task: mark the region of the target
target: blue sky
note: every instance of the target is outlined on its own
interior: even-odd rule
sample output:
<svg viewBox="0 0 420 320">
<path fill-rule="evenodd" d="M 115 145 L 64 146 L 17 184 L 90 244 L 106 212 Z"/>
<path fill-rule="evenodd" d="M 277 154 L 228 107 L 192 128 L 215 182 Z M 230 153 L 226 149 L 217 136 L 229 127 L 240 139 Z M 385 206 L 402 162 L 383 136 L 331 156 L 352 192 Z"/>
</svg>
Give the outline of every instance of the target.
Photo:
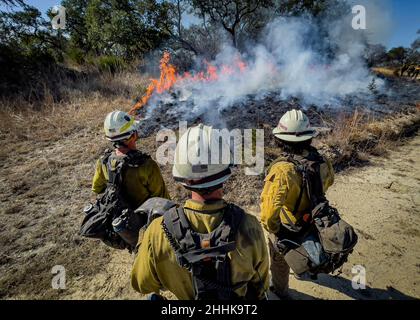
<svg viewBox="0 0 420 320">
<path fill-rule="evenodd" d="M 392 17 L 394 21 L 395 28 L 391 34 L 387 44 L 388 47 L 393 47 L 401 45 L 406 46 L 410 45 L 416 37 L 416 33 L 420 28 L 420 0 L 393 0 L 391 4 L 392 8 Z"/>
<path fill-rule="evenodd" d="M 399 46 L 409 46 L 417 36 L 416 33 L 420 28 L 420 0 L 388 0 L 387 6 L 386 4 L 383 9 L 389 11 L 391 22 L 392 20 L 392 26 L 387 32 L 387 36 L 381 41 L 389 48 Z M 41 12 L 45 13 L 49 8 L 60 3 L 60 0 L 41 0 L 37 1 L 33 0 L 26 0 L 25 2 L 38 8 Z M 356 4 L 358 0 L 353 0 Z M 386 3 L 386 1 L 378 3 Z M 381 14 L 379 11 L 379 17 Z"/>
</svg>

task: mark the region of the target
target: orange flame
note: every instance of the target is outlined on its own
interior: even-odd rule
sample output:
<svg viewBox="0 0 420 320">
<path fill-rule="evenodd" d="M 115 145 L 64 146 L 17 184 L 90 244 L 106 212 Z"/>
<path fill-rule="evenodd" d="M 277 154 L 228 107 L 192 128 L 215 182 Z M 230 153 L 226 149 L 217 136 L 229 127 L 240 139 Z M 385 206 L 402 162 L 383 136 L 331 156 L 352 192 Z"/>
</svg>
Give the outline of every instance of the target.
<svg viewBox="0 0 420 320">
<path fill-rule="evenodd" d="M 146 92 L 142 98 L 133 106 L 129 112 L 129 114 L 133 114 L 147 103 L 155 92 L 161 94 L 169 90 L 178 82 L 184 81 L 199 82 L 197 81 L 204 82 L 217 81 L 221 75 L 231 75 L 238 71 L 242 73 L 246 70 L 247 66 L 245 62 L 242 61 L 239 55 L 234 60 L 233 66 L 222 65 L 219 69 L 215 66 L 204 60 L 206 67 L 206 71 L 201 71 L 194 74 L 186 72 L 182 75 L 176 74 L 176 68 L 170 62 L 170 56 L 169 52 L 164 52 L 163 56 L 160 61 L 160 75 L 159 79 L 150 79 L 150 83 L 146 90 Z"/>
<path fill-rule="evenodd" d="M 165 91 L 169 90 L 175 83 L 177 79 L 176 74 L 176 70 L 174 66 L 169 63 L 170 58 L 170 54 L 168 52 L 164 52 L 162 59 L 160 61 L 160 79 L 151 79 L 151 82 L 147 88 L 145 94 L 132 108 L 129 112 L 129 114 L 134 114 L 136 110 L 137 110 L 143 106 L 148 102 L 152 95 L 155 91 L 161 94 Z"/>
</svg>

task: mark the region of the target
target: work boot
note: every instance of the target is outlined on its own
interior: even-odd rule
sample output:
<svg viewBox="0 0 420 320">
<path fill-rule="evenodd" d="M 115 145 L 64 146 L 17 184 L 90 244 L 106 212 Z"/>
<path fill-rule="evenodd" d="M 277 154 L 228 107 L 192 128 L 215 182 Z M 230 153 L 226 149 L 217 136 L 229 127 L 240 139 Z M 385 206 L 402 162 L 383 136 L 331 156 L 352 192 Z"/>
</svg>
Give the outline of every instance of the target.
<svg viewBox="0 0 420 320">
<path fill-rule="evenodd" d="M 146 296 L 146 300 L 155 301 L 160 301 L 167 300 L 166 298 L 160 295 L 155 293 L 151 293 Z"/>
<path fill-rule="evenodd" d="M 281 300 L 292 300 L 288 292 L 288 290 L 284 290 L 283 292 L 278 292 L 280 291 L 276 290 L 274 286 L 270 286 L 269 290 L 274 294 Z"/>
<path fill-rule="evenodd" d="M 303 273 L 304 274 L 299 275 L 295 273 L 293 273 L 295 279 L 302 281 L 314 281 L 318 279 L 318 278 L 317 274 L 311 274 L 307 272 Z"/>
</svg>

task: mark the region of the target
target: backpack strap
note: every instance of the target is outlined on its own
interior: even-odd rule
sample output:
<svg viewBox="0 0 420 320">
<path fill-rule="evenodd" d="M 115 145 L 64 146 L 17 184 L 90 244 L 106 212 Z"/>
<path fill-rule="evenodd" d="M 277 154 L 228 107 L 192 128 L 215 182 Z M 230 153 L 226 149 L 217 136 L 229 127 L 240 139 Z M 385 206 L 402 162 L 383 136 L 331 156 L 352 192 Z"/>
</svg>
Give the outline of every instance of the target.
<svg viewBox="0 0 420 320">
<path fill-rule="evenodd" d="M 287 156 L 288 161 L 294 164 L 298 172 L 301 173 L 302 177 L 301 191 L 306 188 L 306 190 L 308 197 L 311 202 L 312 208 L 316 206 L 321 202 L 325 202 L 325 195 L 323 191 L 323 185 L 321 177 L 320 169 L 320 165 L 325 162 L 324 158 L 321 156 L 315 148 L 310 148 L 308 156 L 302 157 L 304 156 L 289 154 Z M 294 209 L 293 213 L 296 214 L 302 197 L 301 193 L 300 195 Z"/>
<path fill-rule="evenodd" d="M 126 166 L 125 157 L 120 158 L 115 156 L 111 154 L 107 159 L 106 165 L 108 173 L 108 184 L 118 188 L 121 186 L 122 182 L 122 172 L 125 166 Z M 113 161 L 117 162 L 116 163 L 115 168 L 113 165 Z"/>
<path fill-rule="evenodd" d="M 171 246 L 175 252 L 176 257 L 179 265 L 189 270 L 192 268 L 186 259 L 184 259 L 183 255 L 187 250 L 185 247 L 185 242 L 181 245 L 180 240 L 184 239 L 184 235 L 185 231 L 181 224 L 179 213 L 177 207 L 173 207 L 166 211 L 163 215 L 162 228 Z M 195 244 L 190 242 L 187 246 L 193 249 Z"/>
<path fill-rule="evenodd" d="M 173 207 L 163 215 L 163 222 L 165 234 L 176 241 L 176 244 L 170 243 L 177 255 L 177 259 L 181 266 L 190 269 L 191 265 L 201 260 L 208 258 L 215 258 L 226 254 L 236 248 L 234 236 L 236 236 L 237 226 L 232 227 L 233 223 L 237 224 L 242 217 L 238 211 L 232 211 L 224 215 L 229 217 L 223 219 L 220 225 L 214 231 L 209 234 L 204 235 L 194 231 L 191 227 L 185 214 L 183 209 L 179 207 Z M 205 248 L 201 246 L 203 238 L 210 241 L 210 246 Z M 231 215 L 235 215 L 234 219 Z"/>
<path fill-rule="evenodd" d="M 122 174 L 123 170 L 127 167 L 138 167 L 145 163 L 146 160 L 151 157 L 137 150 L 132 150 L 127 153 L 122 157 L 118 157 L 113 154 L 112 150 L 107 149 L 104 154 L 102 160 L 102 164 L 106 166 L 108 173 L 108 183 L 118 188 L 122 183 Z M 116 162 L 116 166 L 114 168 L 112 165 L 113 160 Z"/>
<path fill-rule="evenodd" d="M 302 176 L 302 181 L 300 187 L 300 191 L 297 199 L 293 208 L 292 213 L 295 216 L 297 213 L 300 206 L 303 195 L 307 181 L 307 177 L 305 168 L 303 164 L 299 161 L 295 155 L 288 154 L 284 154 L 284 156 L 287 160 L 287 161 L 292 163 L 294 164 L 296 169 Z M 302 229 L 294 224 L 286 213 L 284 213 L 284 215 L 287 220 L 289 224 L 288 226 L 284 225 L 283 226 L 287 229 L 293 232 L 300 232 L 301 230 Z"/>
<path fill-rule="evenodd" d="M 323 191 L 323 187 L 320 172 L 320 164 L 325 161 L 315 148 L 310 148 L 308 156 L 304 156 L 285 153 L 281 156 L 286 159 L 286 161 L 294 164 L 296 170 L 301 174 L 302 178 L 299 194 L 292 211 L 292 213 L 295 217 L 299 209 L 302 200 L 303 194 L 305 191 L 311 203 L 311 210 L 320 203 L 326 201 Z M 289 225 L 284 225 L 285 228 L 294 232 L 300 232 L 302 228 L 295 225 L 288 216 L 287 214 L 283 214 L 288 221 Z"/>
<path fill-rule="evenodd" d="M 130 167 L 138 167 L 144 164 L 150 157 L 149 155 L 141 152 L 142 151 L 136 150 L 130 150 L 125 156 L 127 164 Z"/>
<path fill-rule="evenodd" d="M 112 150 L 110 149 L 106 149 L 101 157 L 101 161 L 103 165 L 106 165 L 107 162 L 109 157 L 112 153 Z"/>
<path fill-rule="evenodd" d="M 236 237 L 239 226 L 245 213 L 238 207 L 229 204 L 225 209 L 223 219 L 219 226 L 209 234 L 200 234 L 192 229 L 182 208 L 172 208 L 164 214 L 162 224 L 163 230 L 171 246 L 175 252 L 178 263 L 192 273 L 193 283 L 196 299 L 206 299 L 210 297 L 221 299 L 229 299 L 235 296 L 234 290 L 244 285 L 246 283 L 240 283 L 232 287 L 231 277 L 230 260 L 227 254 L 236 248 Z M 203 240 L 207 241 L 208 245 L 206 248 L 202 246 Z"/>
<path fill-rule="evenodd" d="M 226 227 L 221 229 L 220 235 L 218 238 L 219 242 L 218 245 L 220 246 L 234 244 L 237 236 L 238 230 L 245 215 L 245 212 L 239 207 L 229 203 L 227 210 L 230 213 L 227 215 L 225 214 L 227 222 L 228 228 Z M 221 291 L 219 295 L 221 299 L 225 300 L 229 300 L 233 296 L 233 291 L 243 285 L 242 282 L 234 287 L 232 283 L 231 264 L 227 253 L 223 255 L 218 257 L 216 261 L 217 278 L 217 282 L 224 284 L 232 290 L 230 291 Z M 230 250 L 231 251 L 235 249 L 236 245 Z"/>
</svg>

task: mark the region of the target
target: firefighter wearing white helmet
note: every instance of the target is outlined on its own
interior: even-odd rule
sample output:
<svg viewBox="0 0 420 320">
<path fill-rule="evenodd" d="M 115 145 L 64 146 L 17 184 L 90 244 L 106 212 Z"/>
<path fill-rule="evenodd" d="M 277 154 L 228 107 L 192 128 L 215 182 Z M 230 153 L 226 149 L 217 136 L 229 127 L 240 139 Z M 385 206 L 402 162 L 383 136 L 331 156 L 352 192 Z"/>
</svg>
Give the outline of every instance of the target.
<svg viewBox="0 0 420 320">
<path fill-rule="evenodd" d="M 311 145 L 313 139 L 317 134 L 311 126 L 308 118 L 301 110 L 292 110 L 285 113 L 281 118 L 277 127 L 272 131 L 278 146 L 282 152 L 281 156 L 274 161 L 267 170 L 268 174 L 265 178 L 265 184 L 261 196 L 261 222 L 263 226 L 269 233 L 268 239 L 271 263 L 271 290 L 281 298 L 287 298 L 290 269 L 284 258 L 283 254 L 287 248 L 283 247 L 279 248 L 279 243 L 286 243 L 278 240 L 289 239 L 299 237 L 300 233 L 305 231 L 310 221 L 311 204 L 302 184 L 302 176 L 298 169 L 297 164 L 304 160 L 317 161 L 322 183 L 323 193 L 334 183 L 334 172 L 331 162 L 320 155 L 316 149 Z"/>
<path fill-rule="evenodd" d="M 299 142 L 306 141 L 312 139 L 315 135 L 315 129 L 311 128 L 310 123 L 308 118 L 301 110 L 297 110 L 293 109 L 293 110 L 286 112 L 281 118 L 279 122 L 277 127 L 273 129 L 273 133 L 275 137 L 284 141 L 293 142 Z"/>
<path fill-rule="evenodd" d="M 224 200 L 222 186 L 231 177 L 230 150 L 228 140 L 217 134 L 217 130 L 208 126 L 200 125 L 189 129 L 181 136 L 176 148 L 173 169 L 174 179 L 191 191 L 191 197 L 180 207 L 171 209 L 152 222 L 146 230 L 132 270 L 132 285 L 135 290 L 145 294 L 156 292 L 163 289 L 169 290 L 180 300 L 202 299 L 225 300 L 242 298 L 249 299 L 264 299 L 269 285 L 268 277 L 269 261 L 263 230 L 255 216 L 245 213 L 241 208 Z"/>
<path fill-rule="evenodd" d="M 123 142 L 130 138 L 133 135 L 138 134 L 137 132 L 139 123 L 134 117 L 122 111 L 113 111 L 108 114 L 105 119 L 104 124 L 104 128 L 106 139 L 112 142 L 117 143 Z"/>
<path fill-rule="evenodd" d="M 109 181 L 109 170 L 114 171 L 120 162 L 124 159 L 127 165 L 122 174 L 122 188 L 123 195 L 130 207 L 136 208 L 149 198 L 156 197 L 169 198 L 169 194 L 166 187 L 158 165 L 150 156 L 138 150 L 136 144 L 138 140 L 138 128 L 139 122 L 132 116 L 125 112 L 117 110 L 109 113 L 105 118 L 104 125 L 105 138 L 114 144 L 114 150 L 108 149 L 105 152 L 96 163 L 96 168 L 92 183 L 92 190 L 95 196 L 104 192 Z"/>
<path fill-rule="evenodd" d="M 180 139 L 175 154 L 175 161 L 172 173 L 175 180 L 179 182 L 185 187 L 189 189 L 193 189 L 199 192 L 212 190 L 216 187 L 220 188 L 225 181 L 231 176 L 231 163 L 233 158 L 229 143 L 224 139 L 219 140 L 220 136 L 216 134 L 212 127 L 200 125 L 189 129 Z M 217 150 L 222 155 L 227 155 L 224 160 L 220 157 L 216 163 L 212 163 L 211 154 Z"/>
</svg>

